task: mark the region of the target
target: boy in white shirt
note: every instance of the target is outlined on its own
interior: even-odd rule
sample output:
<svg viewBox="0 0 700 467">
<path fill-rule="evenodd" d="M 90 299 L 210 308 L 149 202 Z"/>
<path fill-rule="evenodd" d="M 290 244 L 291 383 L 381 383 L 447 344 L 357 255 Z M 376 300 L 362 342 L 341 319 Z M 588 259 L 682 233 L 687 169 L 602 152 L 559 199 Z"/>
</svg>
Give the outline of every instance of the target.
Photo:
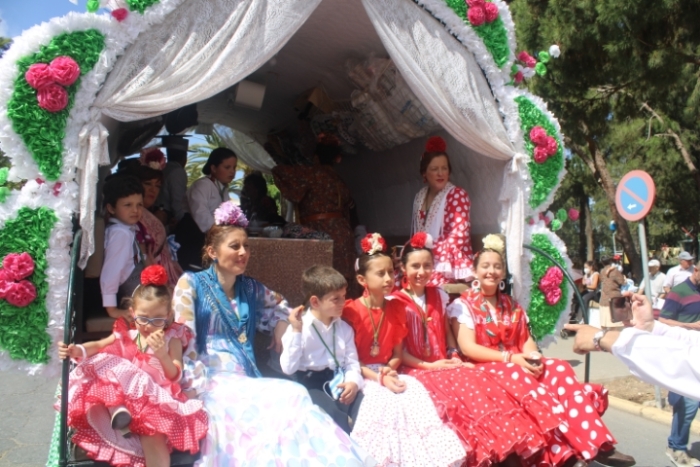
<svg viewBox="0 0 700 467">
<path fill-rule="evenodd" d="M 351 326 L 340 319 L 345 302 L 347 281 L 340 273 L 331 267 L 321 266 L 312 266 L 302 274 L 302 288 L 309 307 L 303 315 L 300 311 L 289 316 L 290 325 L 282 338 L 283 349 L 280 359 L 281 368 L 285 374 L 292 375 L 293 379 L 307 388 L 314 403 L 325 410 L 346 433 L 350 433 L 351 429 L 349 419 L 356 420 L 362 398 L 363 380 Z M 343 383 L 338 384 L 338 396 L 334 396 L 331 381 L 338 376 L 342 372 Z"/>
<path fill-rule="evenodd" d="M 141 218 L 143 210 L 143 187 L 140 181 L 133 176 L 115 175 L 108 179 L 103 188 L 103 204 L 109 217 L 105 232 L 104 259 L 100 277 L 100 282 L 103 305 L 111 317 L 116 318 L 128 316 L 128 306 L 120 306 L 121 299 L 130 298 L 133 291 L 140 283 L 140 274 L 146 264 L 136 238 L 137 225 Z"/>
</svg>

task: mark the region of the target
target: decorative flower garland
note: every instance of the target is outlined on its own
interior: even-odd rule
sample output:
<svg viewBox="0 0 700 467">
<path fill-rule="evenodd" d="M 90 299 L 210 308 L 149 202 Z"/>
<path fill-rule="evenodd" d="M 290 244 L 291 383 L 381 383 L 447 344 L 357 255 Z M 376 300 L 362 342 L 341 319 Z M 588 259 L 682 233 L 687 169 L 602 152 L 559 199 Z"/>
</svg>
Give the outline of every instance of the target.
<svg viewBox="0 0 700 467">
<path fill-rule="evenodd" d="M 482 40 L 497 66 L 501 69 L 508 61 L 512 54 L 508 38 L 508 32 L 503 22 L 500 17 L 498 7 L 493 3 L 482 0 L 445 0 L 448 6 L 466 23 L 471 25 Z"/>
</svg>

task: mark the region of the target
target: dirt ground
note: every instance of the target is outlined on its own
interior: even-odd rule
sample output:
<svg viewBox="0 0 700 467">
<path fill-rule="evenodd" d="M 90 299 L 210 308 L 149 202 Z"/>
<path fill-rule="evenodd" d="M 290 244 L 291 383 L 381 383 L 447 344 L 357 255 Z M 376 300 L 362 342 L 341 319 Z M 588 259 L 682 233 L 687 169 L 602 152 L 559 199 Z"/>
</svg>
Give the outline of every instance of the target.
<svg viewBox="0 0 700 467">
<path fill-rule="evenodd" d="M 610 395 L 616 397 L 641 404 L 654 406 L 655 396 L 654 386 L 643 382 L 633 376 L 620 378 L 604 383 L 604 385 L 609 391 Z M 671 409 L 666 400 L 668 393 L 666 389 L 661 389 L 662 400 L 665 402 L 664 410 L 671 412 Z"/>
</svg>

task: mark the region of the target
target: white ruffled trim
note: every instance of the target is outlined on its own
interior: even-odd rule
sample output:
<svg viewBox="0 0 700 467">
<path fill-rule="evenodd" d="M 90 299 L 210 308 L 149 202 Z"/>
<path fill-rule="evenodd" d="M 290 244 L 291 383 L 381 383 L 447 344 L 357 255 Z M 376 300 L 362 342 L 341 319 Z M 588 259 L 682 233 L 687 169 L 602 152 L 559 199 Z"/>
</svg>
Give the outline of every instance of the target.
<svg viewBox="0 0 700 467">
<path fill-rule="evenodd" d="M 30 363 L 22 360 L 12 360 L 7 352 L 0 350 L 0 370 L 17 369 L 33 374 L 39 374 L 49 377 L 59 376 L 61 368 L 57 355 L 57 342 L 63 338 L 64 321 L 70 271 L 70 245 L 72 241 L 72 214 L 77 209 L 78 187 L 74 182 L 62 183 L 58 197 L 53 194 L 54 183 L 40 184 L 30 179 L 21 190 L 12 192 L 4 204 L 0 204 L 0 229 L 4 227 L 6 221 L 15 218 L 18 210 L 24 207 L 35 209 L 41 207 L 53 209 L 58 219 L 50 235 L 46 255 L 47 262 L 46 277 L 48 288 L 45 300 L 48 313 L 48 324 L 47 331 L 51 338 L 52 344 L 48 351 L 51 359 L 48 365 Z"/>
<path fill-rule="evenodd" d="M 539 221 L 534 225 L 530 225 L 526 226 L 526 242 L 530 245 L 533 235 L 538 234 L 542 234 L 546 235 L 553 245 L 560 253 L 564 261 L 564 265 L 568 273 L 572 274 L 572 264 L 567 254 L 567 248 L 563 241 L 546 227 L 543 221 Z M 532 261 L 535 253 L 526 249 L 524 253 L 525 260 L 522 275 L 522 290 L 516 292 L 515 297 L 518 303 L 522 305 L 525 310 L 529 310 L 531 295 L 531 291 L 534 284 L 529 265 Z M 560 332 L 568 321 L 571 310 L 571 305 L 574 292 L 573 287 L 564 276 L 567 292 L 567 300 L 566 305 L 560 316 L 555 328 L 554 333 L 546 336 L 538 343 L 542 348 L 546 348 L 551 344 L 556 342 Z"/>
</svg>

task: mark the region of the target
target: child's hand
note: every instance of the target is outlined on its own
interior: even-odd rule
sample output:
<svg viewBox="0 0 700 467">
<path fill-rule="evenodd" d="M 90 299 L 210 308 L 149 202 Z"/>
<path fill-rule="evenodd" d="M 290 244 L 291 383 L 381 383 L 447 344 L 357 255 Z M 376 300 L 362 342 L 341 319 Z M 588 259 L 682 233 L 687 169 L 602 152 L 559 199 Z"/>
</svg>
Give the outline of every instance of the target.
<svg viewBox="0 0 700 467">
<path fill-rule="evenodd" d="M 398 376 L 385 375 L 383 378 L 383 382 L 385 387 L 395 393 L 400 393 L 404 392 L 406 388 L 406 384 L 398 378 Z"/>
<path fill-rule="evenodd" d="M 80 353 L 78 348 L 73 344 L 67 345 L 63 342 L 59 340 L 58 347 L 58 357 L 62 360 L 68 357 L 75 358 L 81 355 L 74 355 L 75 352 Z"/>
<path fill-rule="evenodd" d="M 337 385 L 340 387 L 344 389 L 344 390 L 339 399 L 342 404 L 348 405 L 352 403 L 355 399 L 359 390 L 357 384 L 353 382 L 347 382 Z"/>
<path fill-rule="evenodd" d="M 301 306 L 296 308 L 290 312 L 289 318 L 289 322 L 294 332 L 298 332 L 298 333 L 302 332 L 302 325 L 301 316 L 303 311 L 303 307 Z"/>
<path fill-rule="evenodd" d="M 155 356 L 160 359 L 166 358 L 168 355 L 166 343 L 164 336 L 164 331 L 159 329 L 148 336 L 146 340 L 147 345 L 151 348 Z"/>
</svg>

